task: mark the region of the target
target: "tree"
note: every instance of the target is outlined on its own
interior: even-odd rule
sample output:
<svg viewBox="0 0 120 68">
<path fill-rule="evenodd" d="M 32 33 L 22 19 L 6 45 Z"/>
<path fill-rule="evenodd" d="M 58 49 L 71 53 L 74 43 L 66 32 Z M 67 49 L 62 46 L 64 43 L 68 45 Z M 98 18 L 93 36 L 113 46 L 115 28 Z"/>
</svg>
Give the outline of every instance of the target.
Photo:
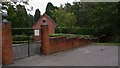
<svg viewBox="0 0 120 68">
<path fill-rule="evenodd" d="M 29 14 L 28 16 L 25 6 L 26 5 L 16 4 L 18 2 L 14 2 L 10 1 L 11 2 L 3 2 L 2 5 L 3 5 L 2 8 L 3 10 L 7 10 L 8 14 L 8 20 L 12 22 L 11 23 L 12 27 L 29 27 L 30 26 L 29 21 Z M 24 4 L 27 4 L 25 1 Z"/>
<path fill-rule="evenodd" d="M 17 12 L 18 23 L 17 21 L 18 26 L 15 27 L 29 27 L 29 19 L 27 13 L 27 12 L 24 5 L 17 5 L 17 9 L 16 14 Z"/>
<path fill-rule="evenodd" d="M 73 2 L 73 5 L 69 4 L 71 3 L 66 3 L 64 7 L 64 10 L 67 12 L 75 13 L 74 14 L 76 17 L 77 21 L 76 22 L 76 26 L 83 27 L 83 28 L 87 28 L 88 26 L 87 14 L 89 11 L 89 9 L 93 8 L 94 4 L 95 3 L 83 2 Z"/>
<path fill-rule="evenodd" d="M 71 4 L 67 2 L 64 7 L 64 10 L 67 12 L 72 12 L 72 7 L 71 9 L 72 5 Z"/>
<path fill-rule="evenodd" d="M 117 31 L 118 27 L 117 29 L 119 23 L 118 22 L 118 17 L 117 6 L 117 2 L 115 3 L 116 2 L 111 3 L 107 2 L 109 3 L 97 3 L 95 4 L 95 8 L 90 9 L 89 12 L 90 13 L 87 13 L 88 18 L 87 16 L 90 26 L 91 27 L 95 29 L 96 29 L 96 34 L 99 36 L 103 34 L 105 34 L 107 36 L 112 37 L 117 35 L 117 33 L 118 29 Z"/>
<path fill-rule="evenodd" d="M 46 7 L 46 12 L 45 13 L 50 16 L 51 14 L 50 10 L 51 12 L 53 10 L 54 12 L 55 8 L 51 2 L 49 2 Z"/>
<path fill-rule="evenodd" d="M 11 23 L 12 27 L 16 27 L 18 24 L 18 20 L 16 11 L 14 7 L 13 6 L 9 6 L 8 11 L 7 9 L 8 13 L 8 19 Z"/>
<path fill-rule="evenodd" d="M 45 14 L 49 15 L 56 23 L 56 19 L 53 17 L 52 16 L 51 10 L 53 12 L 56 10 L 58 10 L 58 7 L 54 6 L 53 5 L 51 2 L 49 2 L 46 7 L 46 11 Z"/>
<path fill-rule="evenodd" d="M 80 2 L 73 2 L 73 5 L 69 4 L 71 3 L 66 3 L 64 7 L 64 10 L 67 12 L 73 13 L 75 15 L 76 19 L 75 25 L 81 27 L 83 25 L 81 25 L 79 20 L 80 18 L 80 11 L 81 7 L 80 6 Z"/>
<path fill-rule="evenodd" d="M 34 22 L 35 22 L 41 17 L 41 13 L 39 9 L 36 9 L 34 17 Z"/>
<path fill-rule="evenodd" d="M 30 15 L 28 15 L 29 19 L 29 27 L 33 27 L 34 22 L 35 24 L 34 20 L 34 16 Z"/>
<path fill-rule="evenodd" d="M 7 10 L 8 12 L 8 20 L 11 21 L 12 27 L 28 27 L 29 26 L 29 22 L 28 19 L 29 21 L 28 17 L 27 12 L 24 5 L 20 5 L 20 4 L 16 6 L 16 7 L 15 9 L 13 5 L 10 5 Z"/>
<path fill-rule="evenodd" d="M 118 37 L 120 33 L 119 28 L 120 30 L 119 26 L 120 26 L 119 20 L 120 22 L 120 2 L 116 3 L 118 2 L 111 2 L 113 3 L 107 2 L 100 3 L 94 2 L 95 3 L 85 2 L 74 2 L 72 6 L 70 3 L 66 3 L 64 8 L 65 12 L 75 13 L 73 14 L 76 16 L 77 22 L 76 20 L 76 25 L 77 25 L 84 28 L 89 28 L 87 27 L 95 29 L 97 37 L 98 36 L 99 36 L 103 34 L 107 35 L 105 36 L 113 37 L 117 38 Z"/>
<path fill-rule="evenodd" d="M 120 16 L 120 0 L 117 5 L 118 9 L 118 12 Z"/>
<path fill-rule="evenodd" d="M 69 12 L 70 13 L 65 12 L 62 8 L 57 9 L 59 10 L 51 11 L 52 13 L 52 18 L 53 16 L 56 20 L 57 24 L 61 27 L 74 27 L 76 20 L 76 19 L 74 14 Z"/>
</svg>

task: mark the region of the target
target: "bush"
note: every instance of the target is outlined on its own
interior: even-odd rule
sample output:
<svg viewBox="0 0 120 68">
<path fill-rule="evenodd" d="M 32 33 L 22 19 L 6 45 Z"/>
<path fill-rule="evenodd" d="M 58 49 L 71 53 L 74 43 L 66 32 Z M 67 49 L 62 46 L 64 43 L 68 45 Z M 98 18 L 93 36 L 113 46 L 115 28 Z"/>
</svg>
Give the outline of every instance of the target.
<svg viewBox="0 0 120 68">
<path fill-rule="evenodd" d="M 27 29 L 23 28 L 23 29 L 18 28 L 14 28 L 12 29 L 12 33 L 13 37 L 15 35 L 33 35 L 34 34 L 34 30 L 32 29 Z"/>
<path fill-rule="evenodd" d="M 66 34 L 73 34 L 86 35 L 94 35 L 95 34 L 95 30 L 91 28 L 86 28 L 74 27 L 69 28 L 71 27 L 63 27 L 61 28 L 56 28 L 55 33 L 61 33 L 59 32 Z"/>
<path fill-rule="evenodd" d="M 12 40 L 13 42 L 11 43 L 25 43 L 29 41 L 33 41 L 33 37 L 34 31 L 33 29 L 21 28 L 13 28 L 12 31 Z"/>
<path fill-rule="evenodd" d="M 33 40 L 33 37 L 31 36 L 27 37 L 29 36 L 23 35 L 14 35 L 16 36 L 12 36 L 12 40 L 15 41 L 24 41 Z"/>
</svg>

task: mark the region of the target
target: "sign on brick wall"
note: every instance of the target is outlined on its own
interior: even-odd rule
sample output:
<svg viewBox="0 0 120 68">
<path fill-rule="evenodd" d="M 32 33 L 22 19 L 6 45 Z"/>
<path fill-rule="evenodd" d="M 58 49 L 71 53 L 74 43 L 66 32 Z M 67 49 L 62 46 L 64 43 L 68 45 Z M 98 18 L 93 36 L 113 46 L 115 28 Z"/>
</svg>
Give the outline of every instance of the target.
<svg viewBox="0 0 120 68">
<path fill-rule="evenodd" d="M 39 36 L 39 32 L 40 34 L 39 30 L 34 30 L 34 32 L 35 36 Z"/>
</svg>

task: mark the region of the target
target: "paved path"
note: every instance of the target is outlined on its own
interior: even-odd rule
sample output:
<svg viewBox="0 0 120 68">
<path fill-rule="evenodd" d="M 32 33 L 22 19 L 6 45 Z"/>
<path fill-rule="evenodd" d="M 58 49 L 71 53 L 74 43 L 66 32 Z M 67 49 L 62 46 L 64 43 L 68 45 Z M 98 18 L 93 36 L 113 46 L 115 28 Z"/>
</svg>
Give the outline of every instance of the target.
<svg viewBox="0 0 120 68">
<path fill-rule="evenodd" d="M 53 55 L 48 56 L 38 55 L 32 56 L 28 58 L 26 58 L 19 60 L 15 61 L 14 64 L 8 66 L 118 66 L 118 46 L 98 46 L 100 45 L 94 46 L 96 45 L 92 45 L 90 46 L 89 46 L 78 48 L 71 50 L 64 51 L 59 53 L 57 53 Z"/>
</svg>

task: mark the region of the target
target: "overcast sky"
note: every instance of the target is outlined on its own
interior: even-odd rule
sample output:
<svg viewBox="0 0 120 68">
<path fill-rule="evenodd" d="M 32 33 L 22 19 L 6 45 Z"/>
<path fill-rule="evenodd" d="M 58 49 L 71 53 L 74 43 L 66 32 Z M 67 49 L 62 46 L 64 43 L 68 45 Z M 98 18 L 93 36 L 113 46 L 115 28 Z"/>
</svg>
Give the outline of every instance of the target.
<svg viewBox="0 0 120 68">
<path fill-rule="evenodd" d="M 80 1 L 78 0 L 30 0 L 28 3 L 31 5 L 29 6 L 33 6 L 33 11 L 29 12 L 33 15 L 34 15 L 36 9 L 38 8 L 41 12 L 42 15 L 45 11 L 47 3 L 50 2 L 55 6 L 58 6 L 59 7 L 61 3 L 63 5 L 68 2 L 68 3 L 72 3 L 71 4 L 75 1 Z"/>
</svg>

